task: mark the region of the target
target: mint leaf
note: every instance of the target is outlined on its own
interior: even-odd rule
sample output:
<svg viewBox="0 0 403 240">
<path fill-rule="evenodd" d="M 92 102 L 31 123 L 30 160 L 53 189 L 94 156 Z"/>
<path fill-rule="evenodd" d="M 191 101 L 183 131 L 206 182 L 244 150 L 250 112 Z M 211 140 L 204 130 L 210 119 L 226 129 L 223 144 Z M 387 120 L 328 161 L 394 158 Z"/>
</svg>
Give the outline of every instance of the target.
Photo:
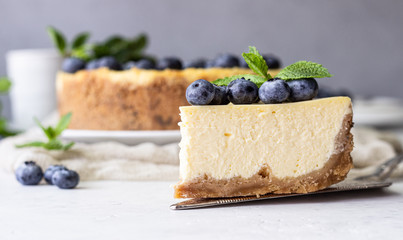
<svg viewBox="0 0 403 240">
<path fill-rule="evenodd" d="M 66 56 L 67 55 L 66 48 L 66 40 L 62 33 L 58 31 L 58 30 L 51 26 L 48 26 L 47 29 L 48 34 L 52 40 L 54 44 L 62 56 Z"/>
<path fill-rule="evenodd" d="M 61 118 L 56 127 L 54 127 L 54 128 L 50 126 L 46 128 L 40 123 L 38 119 L 35 118 L 36 124 L 40 127 L 47 137 L 48 138 L 48 142 L 32 142 L 24 144 L 18 145 L 16 145 L 17 148 L 30 147 L 40 147 L 44 148 L 48 150 L 63 150 L 65 151 L 70 149 L 74 144 L 74 142 L 71 142 L 65 145 L 58 139 L 57 138 L 68 126 L 70 122 L 72 114 L 68 113 Z M 1 125 L 1 120 L 0 123 Z"/>
<path fill-rule="evenodd" d="M 71 142 L 63 146 L 63 150 L 65 151 L 69 150 L 72 146 L 74 146 L 75 143 L 73 142 Z"/>
<path fill-rule="evenodd" d="M 266 79 L 272 78 L 271 77 L 268 73 L 268 67 L 265 60 L 264 59 L 257 50 L 256 47 L 250 46 L 249 49 L 249 53 L 243 53 L 242 55 L 251 70 L 252 70 L 257 74 L 264 77 Z"/>
<path fill-rule="evenodd" d="M 265 82 L 267 81 L 267 79 L 261 76 L 250 74 L 243 74 L 241 75 L 236 75 L 229 77 L 224 78 L 222 79 L 218 79 L 212 82 L 214 84 L 218 86 L 226 86 L 231 82 L 235 80 L 240 78 L 244 78 L 247 80 L 249 80 L 254 83 L 259 87 Z"/>
<path fill-rule="evenodd" d="M 40 122 L 37 118 L 34 118 L 35 123 L 40 127 L 45 134 L 49 140 L 53 138 L 51 130 L 48 129 L 50 128 L 45 128 Z"/>
<path fill-rule="evenodd" d="M 46 143 L 37 141 L 36 142 L 32 142 L 24 144 L 16 145 L 17 148 L 32 147 L 44 147 Z"/>
<path fill-rule="evenodd" d="M 327 69 L 320 64 L 312 62 L 306 61 L 300 61 L 286 67 L 279 72 L 276 76 L 276 78 L 279 78 L 283 80 L 290 80 L 304 78 L 319 78 L 330 77 L 334 76 L 330 74 Z"/>
<path fill-rule="evenodd" d="M 72 45 L 72 50 L 78 49 L 79 48 L 83 46 L 87 41 L 90 35 L 88 32 L 84 32 L 79 34 L 74 38 Z"/>
<path fill-rule="evenodd" d="M 71 120 L 72 114 L 71 112 L 70 112 L 63 116 L 62 116 L 54 130 L 55 136 L 56 137 L 60 135 L 68 126 Z"/>
<path fill-rule="evenodd" d="M 8 78 L 4 77 L 0 77 L 0 93 L 4 93 L 8 92 L 9 89 L 11 85 L 11 83 Z"/>
</svg>

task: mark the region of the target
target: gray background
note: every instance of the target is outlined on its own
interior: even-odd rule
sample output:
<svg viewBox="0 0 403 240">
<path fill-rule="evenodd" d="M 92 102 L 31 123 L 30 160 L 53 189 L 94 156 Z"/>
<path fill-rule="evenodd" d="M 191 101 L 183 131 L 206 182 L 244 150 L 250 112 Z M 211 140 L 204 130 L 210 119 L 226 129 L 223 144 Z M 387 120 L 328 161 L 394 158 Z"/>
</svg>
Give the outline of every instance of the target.
<svg viewBox="0 0 403 240">
<path fill-rule="evenodd" d="M 88 30 L 92 33 L 92 40 L 102 40 L 109 35 L 116 33 L 131 36 L 145 31 L 152 38 L 147 52 L 160 56 L 176 55 L 184 59 L 196 57 L 214 57 L 217 53 L 226 52 L 240 53 L 247 50 L 247 45 L 255 45 L 261 52 L 277 54 L 286 65 L 299 60 L 309 60 L 319 62 L 326 66 L 335 77 L 330 79 L 321 80 L 322 84 L 330 85 L 334 88 L 347 88 L 354 93 L 365 95 L 382 95 L 403 97 L 402 75 L 403 51 L 403 1 L 395 0 L 342 0 L 334 1 L 306 0 L 273 1 L 263 0 L 248 1 L 238 0 L 204 0 L 200 1 L 170 0 L 131 1 L 127 0 L 71 0 L 67 1 L 43 0 L 0 0 L 0 76 L 6 74 L 4 54 L 11 49 L 52 47 L 45 30 L 46 25 L 53 25 L 60 29 L 71 39 L 74 34 Z"/>
</svg>

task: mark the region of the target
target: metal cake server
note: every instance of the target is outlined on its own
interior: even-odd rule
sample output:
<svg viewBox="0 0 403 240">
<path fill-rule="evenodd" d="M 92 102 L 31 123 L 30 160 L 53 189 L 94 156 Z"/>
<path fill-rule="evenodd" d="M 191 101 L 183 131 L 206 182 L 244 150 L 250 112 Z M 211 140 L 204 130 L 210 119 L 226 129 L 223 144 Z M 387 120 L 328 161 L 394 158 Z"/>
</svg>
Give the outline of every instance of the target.
<svg viewBox="0 0 403 240">
<path fill-rule="evenodd" d="M 216 198 L 194 199 L 184 201 L 171 205 L 169 209 L 176 210 L 182 210 L 217 206 L 224 205 L 247 202 L 290 197 L 294 197 L 326 193 L 347 191 L 371 189 L 389 187 L 393 183 L 386 180 L 397 166 L 403 159 L 403 153 L 387 161 L 378 167 L 373 174 L 358 177 L 353 179 L 347 179 L 344 181 L 319 191 L 300 194 L 268 194 L 257 197 L 255 196 L 235 197 L 227 198 Z"/>
</svg>

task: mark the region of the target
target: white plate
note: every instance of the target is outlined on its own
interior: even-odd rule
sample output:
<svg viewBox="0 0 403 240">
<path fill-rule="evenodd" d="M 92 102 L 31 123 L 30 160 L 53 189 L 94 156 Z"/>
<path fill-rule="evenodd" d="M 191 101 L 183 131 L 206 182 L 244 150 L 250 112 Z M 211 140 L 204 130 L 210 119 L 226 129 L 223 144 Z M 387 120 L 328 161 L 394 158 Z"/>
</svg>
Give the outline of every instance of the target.
<svg viewBox="0 0 403 240">
<path fill-rule="evenodd" d="M 160 145 L 171 143 L 179 142 L 181 138 L 180 131 L 178 130 L 152 131 L 113 131 L 91 130 L 74 130 L 68 129 L 63 132 L 61 137 L 66 140 L 78 142 L 93 143 L 98 142 L 113 141 L 122 143 L 128 145 L 136 145 L 141 143 L 148 142 L 154 143 Z"/>
<path fill-rule="evenodd" d="M 355 124 L 360 125 L 374 126 L 381 127 L 392 127 L 403 126 L 403 100 L 399 99 L 387 97 L 378 97 L 364 100 L 362 99 L 358 99 L 353 101 L 353 108 L 354 120 Z"/>
</svg>

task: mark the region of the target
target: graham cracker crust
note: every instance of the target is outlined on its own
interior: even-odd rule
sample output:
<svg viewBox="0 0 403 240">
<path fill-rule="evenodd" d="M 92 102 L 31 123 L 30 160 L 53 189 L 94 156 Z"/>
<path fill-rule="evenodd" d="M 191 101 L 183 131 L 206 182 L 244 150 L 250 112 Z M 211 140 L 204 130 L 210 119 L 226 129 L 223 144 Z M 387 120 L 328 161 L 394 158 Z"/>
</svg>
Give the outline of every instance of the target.
<svg viewBox="0 0 403 240">
<path fill-rule="evenodd" d="M 206 175 L 195 179 L 190 182 L 181 182 L 174 186 L 175 192 L 174 194 L 175 198 L 208 198 L 262 195 L 269 193 L 279 194 L 292 193 L 305 193 L 317 191 L 325 188 L 333 184 L 340 182 L 346 178 L 348 172 L 353 166 L 350 154 L 353 148 L 353 136 L 350 132 L 353 125 L 352 118 L 352 114 L 348 114 L 344 118 L 341 129 L 335 140 L 335 148 L 333 153 L 322 169 L 294 178 L 279 179 L 273 176 L 269 166 L 263 166 L 257 174 L 248 179 L 237 177 L 229 179 L 221 180 L 214 179 Z"/>
<path fill-rule="evenodd" d="M 112 71 L 105 68 L 89 71 L 83 70 L 73 74 L 59 73 L 57 77 L 57 86 L 58 108 L 60 116 L 72 111 L 73 115 L 69 128 L 74 129 L 103 130 L 174 130 L 179 129 L 178 123 L 180 120 L 179 107 L 189 105 L 185 97 L 186 89 L 190 83 L 198 79 L 204 79 L 211 81 L 228 76 L 239 74 L 251 73 L 250 69 L 232 68 L 169 70 L 162 71 L 134 69 L 123 71 Z M 280 70 L 271 70 L 272 75 Z"/>
</svg>

